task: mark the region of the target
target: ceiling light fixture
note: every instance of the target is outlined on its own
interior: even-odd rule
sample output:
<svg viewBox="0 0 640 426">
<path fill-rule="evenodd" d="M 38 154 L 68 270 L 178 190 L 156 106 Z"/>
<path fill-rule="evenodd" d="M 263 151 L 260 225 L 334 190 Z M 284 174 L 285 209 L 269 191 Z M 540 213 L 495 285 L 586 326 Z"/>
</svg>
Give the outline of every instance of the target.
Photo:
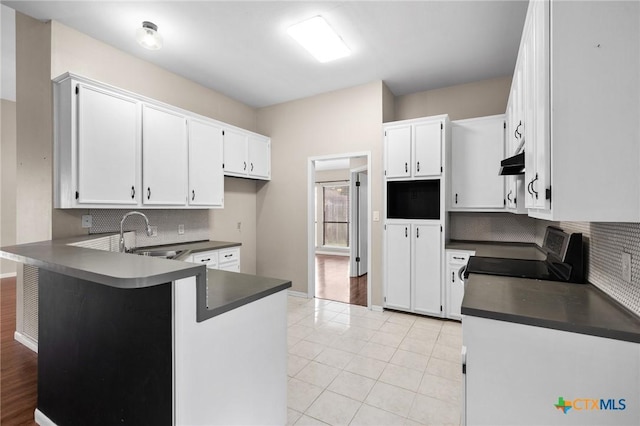
<svg viewBox="0 0 640 426">
<path fill-rule="evenodd" d="M 322 16 L 317 16 L 289 27 L 287 33 L 299 43 L 315 57 L 320 62 L 328 62 L 343 57 L 348 56 L 351 52 L 342 39 L 329 25 Z"/>
<path fill-rule="evenodd" d="M 158 28 L 154 23 L 148 21 L 144 21 L 141 28 L 138 28 L 136 32 L 136 39 L 139 44 L 143 47 L 150 50 L 157 50 L 161 48 L 163 44 L 163 39 L 161 35 L 157 32 Z"/>
</svg>

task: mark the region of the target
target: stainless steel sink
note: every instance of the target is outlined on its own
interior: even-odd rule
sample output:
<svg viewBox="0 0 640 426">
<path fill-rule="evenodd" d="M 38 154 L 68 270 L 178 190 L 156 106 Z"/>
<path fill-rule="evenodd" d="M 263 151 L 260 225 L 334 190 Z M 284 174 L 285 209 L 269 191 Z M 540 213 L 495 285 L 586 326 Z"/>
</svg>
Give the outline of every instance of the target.
<svg viewBox="0 0 640 426">
<path fill-rule="evenodd" d="M 138 249 L 131 252 L 138 255 L 156 257 L 168 259 L 172 259 L 178 256 L 182 251 L 168 250 L 164 250 L 142 249 Z"/>
</svg>

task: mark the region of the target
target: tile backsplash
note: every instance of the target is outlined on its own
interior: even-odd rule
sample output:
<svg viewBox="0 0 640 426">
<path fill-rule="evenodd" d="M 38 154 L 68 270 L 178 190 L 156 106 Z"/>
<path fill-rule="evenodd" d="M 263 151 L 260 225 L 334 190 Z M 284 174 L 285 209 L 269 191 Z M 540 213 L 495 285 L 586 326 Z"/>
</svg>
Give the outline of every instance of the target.
<svg viewBox="0 0 640 426">
<path fill-rule="evenodd" d="M 135 231 L 135 247 L 142 247 L 171 244 L 209 239 L 209 210 L 186 210 L 182 209 L 168 210 L 139 210 L 148 217 L 150 225 L 157 227 L 157 237 L 150 237 L 146 235 L 144 219 L 138 216 L 131 216 L 124 222 L 124 231 Z M 89 230 L 90 234 L 110 232 L 119 232 L 122 216 L 132 210 L 93 209 L 88 212 L 92 217 L 92 226 Z M 178 234 L 178 225 L 184 225 L 184 234 Z"/>
<path fill-rule="evenodd" d="M 602 290 L 635 314 L 640 316 L 640 223 L 557 222 L 552 222 L 530 218 L 524 215 L 517 215 L 506 213 L 452 213 L 450 215 L 450 238 L 457 240 L 486 241 L 532 242 L 542 246 L 546 226 L 556 226 L 568 232 L 579 232 L 583 234 L 587 256 L 586 263 L 586 273 L 587 281 Z M 631 283 L 625 282 L 622 277 L 621 256 L 623 252 L 630 253 L 632 261 L 632 275 Z"/>
</svg>

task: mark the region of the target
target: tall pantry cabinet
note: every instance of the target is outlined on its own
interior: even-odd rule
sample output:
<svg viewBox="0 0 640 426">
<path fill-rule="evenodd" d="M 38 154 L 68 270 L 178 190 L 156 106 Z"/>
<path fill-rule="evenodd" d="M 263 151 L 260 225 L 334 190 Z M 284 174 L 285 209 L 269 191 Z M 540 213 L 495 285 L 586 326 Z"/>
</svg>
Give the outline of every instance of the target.
<svg viewBox="0 0 640 426">
<path fill-rule="evenodd" d="M 384 157 L 385 164 L 384 187 L 384 307 L 392 309 L 443 317 L 443 302 L 442 279 L 445 232 L 445 205 L 445 148 L 450 137 L 450 123 L 447 115 L 388 123 L 384 125 Z"/>
</svg>

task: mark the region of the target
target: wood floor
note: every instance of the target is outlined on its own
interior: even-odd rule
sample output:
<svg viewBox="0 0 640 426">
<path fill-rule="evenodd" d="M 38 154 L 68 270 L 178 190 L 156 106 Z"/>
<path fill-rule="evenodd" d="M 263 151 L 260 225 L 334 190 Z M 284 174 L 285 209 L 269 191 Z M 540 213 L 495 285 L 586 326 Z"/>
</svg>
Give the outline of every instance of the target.
<svg viewBox="0 0 640 426">
<path fill-rule="evenodd" d="M 363 306 L 367 306 L 367 274 L 359 277 L 349 277 L 349 262 L 350 258 L 347 256 L 323 255 L 317 254 L 316 259 L 316 297 L 326 299 Z"/>
<path fill-rule="evenodd" d="M 37 354 L 14 340 L 16 308 L 16 287 L 15 278 L 0 279 L 0 319 L 1 323 L 0 356 L 0 425 L 4 426 L 15 425 L 35 425 L 34 416 L 37 400 Z"/>
</svg>

